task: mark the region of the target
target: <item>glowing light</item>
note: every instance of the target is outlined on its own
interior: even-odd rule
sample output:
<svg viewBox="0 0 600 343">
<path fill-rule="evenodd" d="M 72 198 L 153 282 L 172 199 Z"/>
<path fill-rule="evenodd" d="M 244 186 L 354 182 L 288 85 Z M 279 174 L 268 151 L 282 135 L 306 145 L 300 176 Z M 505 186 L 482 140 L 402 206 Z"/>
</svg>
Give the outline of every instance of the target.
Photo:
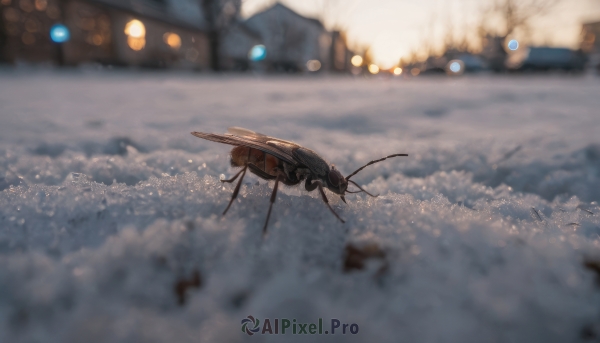
<svg viewBox="0 0 600 343">
<path fill-rule="evenodd" d="M 398 67 L 396 67 L 393 71 L 394 75 L 401 75 L 403 71 L 402 68 Z"/>
<path fill-rule="evenodd" d="M 128 22 L 125 27 L 124 33 L 130 37 L 135 38 L 144 38 L 146 33 L 145 27 L 143 23 L 140 21 L 135 19 Z"/>
<path fill-rule="evenodd" d="M 351 64 L 356 67 L 360 67 L 361 66 L 363 62 L 363 58 L 359 55 L 356 55 L 351 58 Z"/>
<path fill-rule="evenodd" d="M 56 24 L 51 27 L 50 32 L 50 37 L 53 42 L 58 43 L 62 43 L 67 42 L 70 38 L 70 32 L 68 28 L 64 25 L 62 24 Z"/>
<path fill-rule="evenodd" d="M 91 40 L 94 45 L 98 46 L 102 45 L 102 44 L 104 40 L 102 36 L 103 35 L 98 34 L 94 34 L 91 39 Z"/>
<path fill-rule="evenodd" d="M 519 47 L 519 44 L 517 40 L 513 39 L 514 40 L 510 40 L 507 45 L 508 49 L 512 51 L 516 51 Z"/>
<path fill-rule="evenodd" d="M 252 61 L 261 61 L 265 59 L 267 55 L 267 53 L 266 49 L 264 45 L 257 45 L 252 47 L 248 54 L 248 58 Z"/>
<path fill-rule="evenodd" d="M 420 69 L 415 67 L 416 68 L 412 68 L 411 71 L 411 75 L 416 76 L 418 76 L 419 75 L 421 71 Z"/>
<path fill-rule="evenodd" d="M 35 6 L 36 10 L 41 11 L 45 11 L 47 7 L 47 0 L 35 0 Z"/>
<path fill-rule="evenodd" d="M 321 67 L 321 62 L 317 60 L 309 60 L 306 64 L 308 70 L 312 72 L 314 72 L 318 71 Z"/>
<path fill-rule="evenodd" d="M 144 25 L 140 20 L 134 19 L 127 23 L 125 27 L 124 32 L 127 36 L 127 41 L 128 45 L 132 50 L 137 51 L 142 50 L 145 46 L 146 42 L 145 38 L 146 30 Z"/>
<path fill-rule="evenodd" d="M 379 73 L 380 68 L 376 65 L 374 64 L 370 64 L 368 67 L 368 69 L 371 74 L 375 74 Z"/>
<path fill-rule="evenodd" d="M 128 46 L 133 50 L 135 51 L 139 51 L 143 49 L 145 46 L 145 42 L 146 44 L 145 38 L 136 38 L 129 36 L 127 39 Z"/>
<path fill-rule="evenodd" d="M 464 62 L 460 60 L 453 60 L 449 61 L 446 67 L 446 72 L 450 75 L 459 75 L 463 73 L 464 71 Z"/>
<path fill-rule="evenodd" d="M 7 21 L 14 22 L 18 22 L 20 19 L 20 13 L 16 9 L 12 8 L 9 7 L 4 10 L 4 15 Z"/>
<path fill-rule="evenodd" d="M 170 47 L 175 50 L 178 50 L 181 46 L 181 39 L 179 35 L 175 33 L 168 32 L 163 35 L 163 39 L 166 44 Z"/>
<path fill-rule="evenodd" d="M 460 72 L 461 68 L 461 67 L 460 63 L 456 62 L 452 62 L 449 67 L 449 68 L 452 72 L 456 73 Z"/>
</svg>

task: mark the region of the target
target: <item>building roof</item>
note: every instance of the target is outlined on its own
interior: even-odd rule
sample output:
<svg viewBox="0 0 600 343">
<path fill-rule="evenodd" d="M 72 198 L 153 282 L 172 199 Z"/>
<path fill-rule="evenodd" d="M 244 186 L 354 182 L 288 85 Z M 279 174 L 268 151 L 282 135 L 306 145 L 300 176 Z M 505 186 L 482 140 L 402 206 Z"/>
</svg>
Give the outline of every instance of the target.
<svg viewBox="0 0 600 343">
<path fill-rule="evenodd" d="M 269 8 L 252 16 L 245 21 L 245 25 L 249 30 L 258 33 L 267 51 L 266 61 L 275 63 L 296 64 L 303 67 L 307 61 L 315 59 L 322 61 L 328 60 L 328 56 L 331 45 L 331 37 L 320 21 L 302 16 L 282 4 L 278 3 Z"/>
<path fill-rule="evenodd" d="M 189 29 L 196 30 L 206 30 L 208 26 L 206 21 L 199 1 L 195 0 L 88 0 L 91 2 L 129 12 L 135 15 L 139 15 Z"/>
<path fill-rule="evenodd" d="M 278 2 L 274 5 L 256 14 L 248 19 L 249 20 L 256 17 L 266 13 L 273 12 L 277 13 L 278 12 L 285 12 L 303 20 L 313 24 L 317 26 L 323 30 L 325 30 L 324 26 L 319 19 L 306 17 L 299 14 L 288 7 Z"/>
</svg>

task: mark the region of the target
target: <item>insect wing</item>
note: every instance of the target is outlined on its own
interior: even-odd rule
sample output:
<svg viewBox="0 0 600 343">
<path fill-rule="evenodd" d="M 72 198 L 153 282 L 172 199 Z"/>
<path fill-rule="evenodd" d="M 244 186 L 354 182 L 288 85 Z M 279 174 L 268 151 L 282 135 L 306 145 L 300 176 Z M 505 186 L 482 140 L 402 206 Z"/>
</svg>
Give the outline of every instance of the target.
<svg viewBox="0 0 600 343">
<path fill-rule="evenodd" d="M 262 142 L 264 143 L 275 142 L 281 143 L 280 147 L 281 146 L 285 147 L 285 145 L 289 146 L 289 149 L 296 147 L 301 147 L 301 146 L 293 142 L 272 137 L 243 128 L 239 127 L 228 127 L 228 133 L 236 136 L 243 137 Z"/>
<path fill-rule="evenodd" d="M 314 173 L 320 176 L 326 176 L 329 170 L 329 165 L 317 154 L 312 150 L 300 147 L 293 150 L 292 154 L 295 160 L 296 160 L 310 169 Z"/>
<path fill-rule="evenodd" d="M 269 154 L 290 164 L 294 165 L 298 164 L 294 159 L 291 153 L 281 150 L 274 146 L 267 144 L 269 137 L 263 135 L 247 136 L 239 136 L 231 134 L 217 134 L 197 132 L 192 132 L 193 135 L 197 137 L 215 142 L 237 146 L 245 146 L 262 151 Z"/>
<path fill-rule="evenodd" d="M 329 167 L 325 161 L 312 150 L 304 148 L 296 143 L 272 137 L 240 127 L 232 127 L 228 128 L 228 133 L 239 136 L 263 143 L 275 148 L 290 156 L 295 162 L 294 164 L 302 164 L 318 175 L 326 175 L 329 169 Z"/>
<path fill-rule="evenodd" d="M 228 133 L 229 133 L 236 136 L 245 137 L 256 137 L 261 136 L 265 137 L 267 136 L 244 128 L 238 127 L 229 127 L 228 129 Z"/>
<path fill-rule="evenodd" d="M 263 143 L 268 145 L 279 150 L 283 153 L 290 157 L 291 160 L 295 161 L 291 164 L 298 164 L 294 158 L 294 150 L 301 148 L 301 146 L 293 142 L 273 137 L 268 136 L 260 133 L 255 132 L 251 130 L 239 127 L 229 127 L 228 132 L 232 135 L 252 140 L 256 142 Z"/>
</svg>

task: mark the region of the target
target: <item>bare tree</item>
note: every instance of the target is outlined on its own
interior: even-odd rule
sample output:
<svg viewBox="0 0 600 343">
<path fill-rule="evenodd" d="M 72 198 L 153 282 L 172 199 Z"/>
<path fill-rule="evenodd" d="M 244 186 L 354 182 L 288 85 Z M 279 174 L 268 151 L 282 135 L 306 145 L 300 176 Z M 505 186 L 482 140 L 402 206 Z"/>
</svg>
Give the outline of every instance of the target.
<svg viewBox="0 0 600 343">
<path fill-rule="evenodd" d="M 322 0 L 321 14 L 320 17 L 321 21 L 327 25 L 329 29 L 336 31 L 345 31 L 348 29 L 348 25 L 344 22 L 343 18 L 349 16 L 357 8 L 359 3 L 358 0 Z"/>
<path fill-rule="evenodd" d="M 483 11 L 482 20 L 483 26 L 488 34 L 493 33 L 497 36 L 507 37 L 516 31 L 520 30 L 527 34 L 530 32 L 530 22 L 532 18 L 546 14 L 561 0 L 496 0 L 493 4 Z M 488 27 L 496 23 L 496 28 Z"/>
</svg>

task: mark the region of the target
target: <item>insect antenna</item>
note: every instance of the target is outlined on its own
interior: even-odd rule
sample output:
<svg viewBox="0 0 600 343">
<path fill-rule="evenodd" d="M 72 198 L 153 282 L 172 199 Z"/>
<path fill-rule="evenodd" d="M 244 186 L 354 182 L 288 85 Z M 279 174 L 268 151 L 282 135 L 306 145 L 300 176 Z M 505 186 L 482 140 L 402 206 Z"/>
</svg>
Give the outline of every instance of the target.
<svg viewBox="0 0 600 343">
<path fill-rule="evenodd" d="M 366 167 L 379 162 L 386 160 L 386 159 L 401 156 L 408 156 L 408 154 L 393 154 L 377 160 L 374 160 L 361 167 L 352 173 L 347 177 L 346 176 L 346 180 L 348 180 Z"/>
<path fill-rule="evenodd" d="M 380 194 L 376 195 L 373 195 L 368 192 L 358 185 L 358 184 L 351 180 L 347 180 L 350 182 L 360 189 L 361 191 L 359 192 L 364 192 L 370 196 L 373 197 L 378 197 L 379 195 Z M 360 193 L 358 192 L 347 192 L 350 193 Z"/>
</svg>

